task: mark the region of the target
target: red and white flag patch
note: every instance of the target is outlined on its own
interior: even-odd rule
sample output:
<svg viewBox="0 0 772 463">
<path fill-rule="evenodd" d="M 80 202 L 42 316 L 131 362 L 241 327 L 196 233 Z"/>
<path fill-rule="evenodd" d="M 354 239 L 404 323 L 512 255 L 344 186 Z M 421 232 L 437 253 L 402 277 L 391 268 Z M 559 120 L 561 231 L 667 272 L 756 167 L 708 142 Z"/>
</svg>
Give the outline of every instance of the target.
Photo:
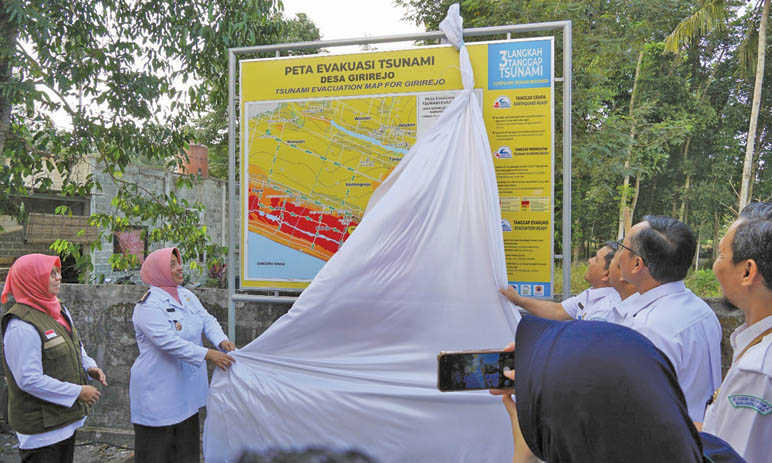
<svg viewBox="0 0 772 463">
<path fill-rule="evenodd" d="M 54 330 L 52 329 L 45 331 L 45 333 L 46 339 L 50 339 L 49 340 L 57 336 Z"/>
</svg>

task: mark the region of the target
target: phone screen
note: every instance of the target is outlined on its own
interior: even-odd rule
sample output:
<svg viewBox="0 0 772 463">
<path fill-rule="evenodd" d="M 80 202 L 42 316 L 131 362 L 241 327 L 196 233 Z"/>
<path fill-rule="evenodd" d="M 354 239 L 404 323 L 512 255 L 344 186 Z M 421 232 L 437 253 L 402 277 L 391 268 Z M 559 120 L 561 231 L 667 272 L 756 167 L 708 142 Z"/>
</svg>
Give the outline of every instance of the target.
<svg viewBox="0 0 772 463">
<path fill-rule="evenodd" d="M 504 370 L 514 369 L 514 353 L 498 351 L 463 351 L 461 352 L 441 352 L 438 358 L 438 389 L 442 391 L 455 391 L 500 388 L 510 388 L 514 387 L 514 382 L 502 374 Z"/>
</svg>

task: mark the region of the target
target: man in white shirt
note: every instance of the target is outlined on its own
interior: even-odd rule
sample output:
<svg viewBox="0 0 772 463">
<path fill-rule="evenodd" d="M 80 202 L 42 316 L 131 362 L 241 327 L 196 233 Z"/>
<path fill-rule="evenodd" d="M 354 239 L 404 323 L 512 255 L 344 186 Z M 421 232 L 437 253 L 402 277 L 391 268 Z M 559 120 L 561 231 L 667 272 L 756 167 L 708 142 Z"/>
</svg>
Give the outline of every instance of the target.
<svg viewBox="0 0 772 463">
<path fill-rule="evenodd" d="M 615 242 L 607 242 L 589 260 L 588 267 L 584 277 L 591 287 L 577 295 L 558 303 L 553 301 L 536 299 L 520 296 L 511 285 L 499 290 L 512 302 L 539 317 L 555 320 L 571 320 L 584 318 L 585 313 L 593 310 L 598 307 L 607 308 L 619 301 L 619 297 L 616 291 L 609 284 L 609 267 L 617 247 Z"/>
<path fill-rule="evenodd" d="M 744 312 L 746 322 L 736 329 L 730 339 L 734 351 L 732 365 L 706 413 L 703 430 L 725 440 L 750 463 L 772 462 L 772 203 L 752 203 L 743 209 L 738 220 L 733 223 L 719 244 L 719 256 L 712 266 L 727 301 Z"/>
<path fill-rule="evenodd" d="M 650 339 L 656 346 L 666 354 L 675 368 L 679 383 L 684 393 L 690 417 L 697 423 L 703 422 L 706 403 L 721 380 L 721 347 L 722 329 L 715 314 L 707 304 L 685 287 L 683 280 L 688 272 L 696 250 L 696 239 L 687 225 L 673 218 L 658 216 L 646 216 L 643 221 L 635 225 L 623 242 L 618 242 L 621 247 L 618 251 L 620 268 L 623 278 L 634 286 L 638 292 L 614 307 L 609 319 L 634 329 Z"/>
</svg>

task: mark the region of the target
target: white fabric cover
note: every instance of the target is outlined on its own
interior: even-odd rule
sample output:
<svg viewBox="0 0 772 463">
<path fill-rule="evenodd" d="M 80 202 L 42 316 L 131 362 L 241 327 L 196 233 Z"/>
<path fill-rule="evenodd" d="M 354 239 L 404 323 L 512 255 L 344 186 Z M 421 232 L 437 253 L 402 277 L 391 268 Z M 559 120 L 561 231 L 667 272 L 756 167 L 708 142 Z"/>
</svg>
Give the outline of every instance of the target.
<svg viewBox="0 0 772 463">
<path fill-rule="evenodd" d="M 338 450 L 357 449 L 382 462 L 510 462 L 513 450 L 510 423 L 500 399 L 482 391 L 444 394 L 436 389 L 437 355 L 441 350 L 500 348 L 513 341 L 519 314 L 497 290 L 507 284 L 497 189 L 491 155 L 479 102 L 472 93 L 473 80 L 468 56 L 462 53 L 461 69 L 468 69 L 467 86 L 373 195 L 361 224 L 320 272 L 287 313 L 250 344 L 232 354 L 237 361 L 228 372 L 216 371 L 211 382 L 204 436 L 206 462 L 234 461 L 244 449 L 256 450 L 324 447 Z M 461 19 L 455 6 L 456 37 L 460 38 Z"/>
</svg>

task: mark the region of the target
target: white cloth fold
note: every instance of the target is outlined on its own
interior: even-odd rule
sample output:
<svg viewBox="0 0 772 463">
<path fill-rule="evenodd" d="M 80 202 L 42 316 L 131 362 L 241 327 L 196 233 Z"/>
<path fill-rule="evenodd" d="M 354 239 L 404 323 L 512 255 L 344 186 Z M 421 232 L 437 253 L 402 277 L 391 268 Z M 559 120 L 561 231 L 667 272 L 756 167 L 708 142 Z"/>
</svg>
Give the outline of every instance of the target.
<svg viewBox="0 0 772 463">
<path fill-rule="evenodd" d="M 497 290 L 507 284 L 498 194 L 489 144 L 479 104 L 470 88 L 458 95 L 431 130 L 424 134 L 371 198 L 361 223 L 284 316 L 253 342 L 233 354 L 237 361 L 228 372 L 215 371 L 210 387 L 204 436 L 206 461 L 235 461 L 244 449 L 327 447 L 337 450 L 356 448 L 383 462 L 500 462 L 512 459 L 511 424 L 499 398 L 482 391 L 444 394 L 436 389 L 437 355 L 442 350 L 501 348 L 513 341 L 519 314 Z"/>
<path fill-rule="evenodd" d="M 463 34 L 463 20 L 460 15 L 460 8 L 458 2 L 450 6 L 447 15 L 439 25 L 440 30 L 444 33 L 449 43 L 450 43 L 460 51 L 460 60 L 459 62 L 464 90 L 469 90 L 473 89 L 475 84 L 473 70 L 469 56 L 468 51 L 464 45 Z"/>
</svg>

